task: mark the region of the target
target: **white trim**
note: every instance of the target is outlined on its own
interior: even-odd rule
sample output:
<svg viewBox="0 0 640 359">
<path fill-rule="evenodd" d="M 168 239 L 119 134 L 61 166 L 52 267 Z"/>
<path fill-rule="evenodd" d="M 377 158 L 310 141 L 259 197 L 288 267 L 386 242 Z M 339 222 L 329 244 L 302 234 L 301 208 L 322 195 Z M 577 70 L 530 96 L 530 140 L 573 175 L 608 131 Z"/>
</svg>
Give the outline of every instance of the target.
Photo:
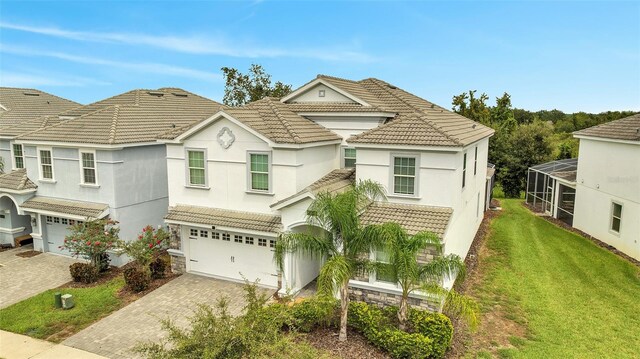
<svg viewBox="0 0 640 359">
<path fill-rule="evenodd" d="M 251 193 L 268 194 L 273 195 L 273 181 L 272 158 L 272 151 L 254 151 L 248 150 L 246 154 L 246 163 L 247 173 L 246 192 Z M 267 171 L 268 179 L 268 190 L 258 190 L 252 188 L 251 155 L 255 155 L 268 155 L 268 173 Z"/>
<path fill-rule="evenodd" d="M 32 193 L 37 191 L 37 187 L 36 189 L 30 189 L 16 190 L 5 188 L 0 188 L 0 192 L 1 191 L 5 193 L 18 194 L 25 194 Z M 1 198 L 1 194 L 0 196 Z"/>
<path fill-rule="evenodd" d="M 258 231 L 239 228 L 230 227 L 214 225 L 210 225 L 197 223 L 193 223 L 184 221 L 180 221 L 165 219 L 165 223 L 183 225 L 200 229 L 214 230 L 212 227 L 215 227 L 215 232 L 216 231 L 222 231 L 238 233 L 242 234 L 243 233 L 259 236 L 273 238 L 277 239 L 279 233 Z"/>
<path fill-rule="evenodd" d="M 600 137 L 595 137 L 586 135 L 574 134 L 573 133 L 574 138 L 590 140 L 608 142 L 636 145 L 640 145 L 640 141 L 626 140 L 615 139 Z"/>
<path fill-rule="evenodd" d="M 99 215 L 96 217 L 90 217 L 78 215 L 69 214 L 61 212 L 57 212 L 44 210 L 27 208 L 23 208 L 23 212 L 40 214 L 40 215 L 57 217 L 70 219 L 82 221 L 87 221 L 87 219 L 91 220 L 92 219 L 99 219 L 103 218 L 109 214 L 109 207 L 105 210 Z"/>
<path fill-rule="evenodd" d="M 408 145 L 395 145 L 381 144 L 361 143 L 357 143 L 349 142 L 349 138 L 345 141 L 351 146 L 357 148 L 383 149 L 396 150 L 400 151 L 401 150 L 424 151 L 453 152 L 462 152 L 464 149 L 464 147 L 440 146 L 430 146 Z"/>
<path fill-rule="evenodd" d="M 205 189 L 209 189 L 208 178 L 208 152 L 207 148 L 185 147 L 184 149 L 185 179 L 185 187 L 194 188 Z M 202 152 L 204 157 L 204 184 L 195 184 L 191 183 L 190 173 L 189 158 L 189 152 Z"/>
<path fill-rule="evenodd" d="M 389 162 L 389 195 L 396 197 L 407 198 L 419 198 L 420 196 L 419 183 L 420 185 L 420 157 L 421 157 L 419 153 L 407 152 L 406 153 L 400 152 L 391 152 Z M 413 193 L 409 194 L 395 193 L 395 173 L 394 168 L 395 158 L 415 158 L 415 173 L 413 177 L 414 179 Z"/>
<path fill-rule="evenodd" d="M 283 103 L 285 103 L 291 99 L 296 97 L 306 92 L 317 85 L 322 84 L 333 90 L 354 101 L 364 106 L 372 107 L 371 105 L 350 93 L 341 89 L 338 87 L 321 78 L 318 78 L 297 89 L 288 95 L 279 100 Z"/>
<path fill-rule="evenodd" d="M 14 234 L 19 233 L 24 231 L 26 227 L 9 228 L 1 227 L 0 228 L 0 233 Z"/>
<path fill-rule="evenodd" d="M 44 182 L 56 183 L 55 179 L 54 160 L 52 147 L 36 147 L 37 160 L 38 164 L 39 181 Z M 49 165 L 51 168 L 51 178 L 44 178 L 43 175 L 42 160 L 41 155 L 41 151 L 48 151 L 50 154 L 50 158 L 51 162 Z"/>
<path fill-rule="evenodd" d="M 81 148 L 77 150 L 79 156 L 78 158 L 80 170 L 80 177 L 81 181 L 80 182 L 81 186 L 94 187 L 99 187 L 98 173 L 97 162 L 97 157 L 95 149 L 85 149 Z M 90 183 L 85 181 L 84 174 L 84 168 L 85 170 L 83 159 L 83 155 L 84 153 L 93 155 L 93 166 L 95 181 L 94 183 Z"/>
<path fill-rule="evenodd" d="M 67 142 L 47 141 L 25 140 L 19 140 L 17 139 L 13 142 L 20 144 L 31 146 L 44 146 L 68 148 L 87 148 L 107 150 L 121 150 L 125 148 L 136 147 L 159 145 L 159 141 L 155 140 L 151 142 L 143 142 L 123 144 L 117 144 L 113 145 L 107 144 L 83 143 L 77 142 Z"/>
<path fill-rule="evenodd" d="M 289 198 L 284 199 L 281 203 L 277 203 L 281 201 L 279 201 L 274 204 L 270 205 L 270 207 L 276 210 L 280 210 L 308 198 L 313 200 L 315 199 L 315 195 L 314 194 L 308 191 L 307 191 L 300 193 L 293 196 Z"/>
</svg>

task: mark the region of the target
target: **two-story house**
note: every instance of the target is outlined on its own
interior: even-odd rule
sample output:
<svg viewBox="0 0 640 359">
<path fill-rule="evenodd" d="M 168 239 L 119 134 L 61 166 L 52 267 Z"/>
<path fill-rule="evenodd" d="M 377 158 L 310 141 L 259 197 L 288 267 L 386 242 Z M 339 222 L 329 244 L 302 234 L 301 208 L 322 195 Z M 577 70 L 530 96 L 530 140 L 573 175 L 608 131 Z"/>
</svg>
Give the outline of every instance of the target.
<svg viewBox="0 0 640 359">
<path fill-rule="evenodd" d="M 21 202 L 21 198 L 35 191 L 37 186 L 27 178 L 24 168 L 24 158 L 21 145 L 14 144 L 12 140 L 15 136 L 44 127 L 59 121 L 57 114 L 80 106 L 80 104 L 48 93 L 33 89 L 0 87 L 0 160 L 4 169 L 0 173 L 0 244 L 13 244 L 15 238 L 31 233 L 31 217 L 18 214 L 16 202 Z"/>
<path fill-rule="evenodd" d="M 61 247 L 69 226 L 79 221 L 108 217 L 119 222 L 120 237 L 126 240 L 133 239 L 145 225 L 162 225 L 168 203 L 166 147 L 155 139 L 159 133 L 201 121 L 219 110 L 221 104 L 177 88 L 163 88 L 156 90 L 134 90 L 88 105 L 58 114 L 59 121 L 46 127 L 19 135 L 13 139 L 14 146 L 21 146 L 22 172 L 36 188 L 15 202 L 19 214 L 30 216 L 34 249 L 62 254 L 67 254 Z"/>
<path fill-rule="evenodd" d="M 428 229 L 439 235 L 445 244 L 445 252 L 465 257 L 483 217 L 486 186 L 488 139 L 494 133 L 491 129 L 429 102 L 383 81 L 375 79 L 354 81 L 325 76 L 320 76 L 280 100 L 268 98 L 237 108 L 224 109 L 199 124 L 169 131 L 160 137 L 166 143 L 170 209 L 166 219 L 172 230 L 172 266 L 175 271 L 186 271 L 237 281 L 259 279 L 261 285 L 293 292 L 300 290 L 318 275 L 321 261 L 298 254 L 289 255 L 280 278 L 274 263 L 272 249 L 280 233 L 287 231 L 322 231 L 321 227 L 311 229 L 306 221 L 306 210 L 316 194 L 322 191 L 340 191 L 358 179 L 372 179 L 386 188 L 388 201 L 372 203 L 361 216 L 364 223 L 398 222 L 411 233 Z M 373 274 L 366 278 L 355 278 L 351 282 L 352 295 L 370 301 L 379 301 L 399 293 L 397 283 Z M 380 260 L 383 253 L 371 253 Z M 429 253 L 424 253 L 422 260 L 429 260 Z"/>
</svg>

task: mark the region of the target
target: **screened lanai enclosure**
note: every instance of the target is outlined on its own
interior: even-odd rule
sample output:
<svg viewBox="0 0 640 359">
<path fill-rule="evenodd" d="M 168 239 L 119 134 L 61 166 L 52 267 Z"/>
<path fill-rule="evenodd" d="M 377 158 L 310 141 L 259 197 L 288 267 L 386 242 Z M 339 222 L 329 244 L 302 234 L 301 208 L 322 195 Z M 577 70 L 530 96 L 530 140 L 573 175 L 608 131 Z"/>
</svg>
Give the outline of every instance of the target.
<svg viewBox="0 0 640 359">
<path fill-rule="evenodd" d="M 538 211 L 543 212 L 572 226 L 573 221 L 577 168 L 577 158 L 554 161 L 534 166 L 528 169 L 526 192 L 526 201 Z"/>
</svg>

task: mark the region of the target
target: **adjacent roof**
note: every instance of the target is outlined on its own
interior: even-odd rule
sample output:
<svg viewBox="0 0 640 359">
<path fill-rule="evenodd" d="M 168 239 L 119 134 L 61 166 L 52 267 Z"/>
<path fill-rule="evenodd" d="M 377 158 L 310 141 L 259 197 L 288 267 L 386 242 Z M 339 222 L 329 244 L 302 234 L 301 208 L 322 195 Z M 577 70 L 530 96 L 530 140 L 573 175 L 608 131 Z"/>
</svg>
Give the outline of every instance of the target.
<svg viewBox="0 0 640 359">
<path fill-rule="evenodd" d="M 347 188 L 352 185 L 355 179 L 355 169 L 336 169 L 321 178 L 297 193 L 281 200 L 271 205 L 271 207 L 276 207 L 294 198 L 307 194 L 311 196 L 323 192 L 339 192 Z"/>
<path fill-rule="evenodd" d="M 573 158 L 571 159 L 557 160 L 537 165 L 529 168 L 532 170 L 539 172 L 561 179 L 565 180 L 569 182 L 574 182 L 576 181 L 578 165 L 578 158 Z"/>
<path fill-rule="evenodd" d="M 366 225 L 371 224 L 382 224 L 392 222 L 399 224 L 411 235 L 415 234 L 421 231 L 429 231 L 435 233 L 442 239 L 447 228 L 448 224 L 453 212 L 452 208 L 404 204 L 384 202 L 373 202 L 365 211 L 361 217 L 361 222 Z"/>
<path fill-rule="evenodd" d="M 63 118 L 74 116 L 79 116 L 56 123 L 43 129 L 38 130 L 19 136 L 18 140 L 30 140 L 98 144 L 120 144 L 154 142 L 159 134 L 175 128 L 193 124 L 202 121 L 220 110 L 221 105 L 216 102 L 183 90 L 174 88 L 162 88 L 157 90 L 134 90 L 87 106 L 62 113 Z"/>
<path fill-rule="evenodd" d="M 21 208 L 28 210 L 40 210 L 58 213 L 81 216 L 89 218 L 100 218 L 110 207 L 106 204 L 89 202 L 66 200 L 55 198 L 36 196 L 22 203 Z"/>
<path fill-rule="evenodd" d="M 215 208 L 183 205 L 179 205 L 170 208 L 168 214 L 165 218 L 168 220 L 213 226 L 218 226 L 252 230 L 264 232 L 279 233 L 282 228 L 281 220 L 280 216 L 256 213 L 227 210 Z"/>
<path fill-rule="evenodd" d="M 594 137 L 613 139 L 617 140 L 640 141 L 640 113 L 628 117 L 613 121 L 574 132 L 574 135 Z"/>
<path fill-rule="evenodd" d="M 42 120 L 38 120 L 41 116 L 56 115 L 61 112 L 81 106 L 80 104 L 45 92 L 33 89 L 18 88 L 0 87 L 0 135 L 13 135 L 20 132 L 18 127 L 10 133 L 6 132 L 5 128 L 19 126 L 27 122 L 35 121 L 30 126 L 37 123 L 42 123 Z"/>
<path fill-rule="evenodd" d="M 441 146 L 450 146 L 459 147 L 468 145 L 480 139 L 490 136 L 494 133 L 493 129 L 450 111 L 383 81 L 373 78 L 355 81 L 318 74 L 318 78 L 351 94 L 367 104 L 361 107 L 369 110 L 396 113 L 395 117 L 386 124 L 364 132 L 358 135 L 350 137 L 346 142 L 353 143 L 361 143 L 399 145 Z M 305 103 L 290 105 L 299 112 L 308 111 L 320 105 L 311 106 Z M 339 104 L 335 111 L 340 111 L 339 107 L 346 104 Z M 357 108 L 357 105 L 351 104 L 349 108 Z M 332 105 L 324 105 L 321 107 L 329 107 Z"/>
<path fill-rule="evenodd" d="M 0 126 L 0 136 L 16 136 L 38 130 L 39 129 L 59 123 L 63 121 L 59 116 L 55 115 L 45 116 L 30 120 L 26 120 L 18 124 L 2 126 Z"/>
<path fill-rule="evenodd" d="M 37 185 L 28 178 L 27 174 L 26 169 L 19 169 L 6 173 L 0 173 L 0 189 L 19 191 L 33 189 L 33 190 L 37 189 Z"/>
<path fill-rule="evenodd" d="M 224 112 L 274 142 L 284 144 L 302 144 L 326 141 L 341 140 L 340 136 L 318 124 L 297 114 L 288 108 L 288 105 L 284 104 L 273 98 L 265 98 L 240 107 L 228 107 L 223 109 Z M 163 139 L 174 139 L 194 125 L 190 125 L 182 128 L 177 128 L 158 136 Z"/>
</svg>

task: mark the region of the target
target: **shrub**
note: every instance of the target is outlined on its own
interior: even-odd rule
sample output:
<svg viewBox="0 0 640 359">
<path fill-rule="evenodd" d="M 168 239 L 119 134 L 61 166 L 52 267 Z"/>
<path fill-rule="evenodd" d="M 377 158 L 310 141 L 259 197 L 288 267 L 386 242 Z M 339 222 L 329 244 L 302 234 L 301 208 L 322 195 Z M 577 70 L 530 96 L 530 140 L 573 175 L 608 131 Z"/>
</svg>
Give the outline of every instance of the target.
<svg viewBox="0 0 640 359">
<path fill-rule="evenodd" d="M 152 226 L 147 225 L 138 236 L 136 240 L 126 243 L 123 247 L 125 253 L 136 261 L 144 270 L 148 270 L 151 263 L 156 260 L 168 246 L 169 240 L 169 233 L 161 228 L 155 230 Z"/>
<path fill-rule="evenodd" d="M 144 290 L 148 288 L 151 280 L 149 273 L 146 272 L 137 267 L 131 267 L 124 270 L 123 274 L 124 276 L 125 282 L 129 288 L 135 292 L 139 292 Z"/>
<path fill-rule="evenodd" d="M 74 281 L 88 284 L 97 281 L 99 274 L 99 272 L 97 268 L 89 263 L 74 263 L 69 267 L 70 273 Z"/>
<path fill-rule="evenodd" d="M 81 257 L 91 261 L 92 264 L 100 271 L 104 271 L 108 269 L 109 263 L 109 259 L 106 251 L 119 246 L 120 242 L 118 238 L 119 229 L 115 226 L 117 222 L 106 219 L 99 219 L 97 220 L 87 221 L 83 223 L 77 223 L 70 227 L 71 234 L 65 237 L 63 245 L 59 248 L 69 250 L 74 257 Z"/>
<path fill-rule="evenodd" d="M 167 262 L 165 258 L 161 257 L 158 257 L 148 265 L 151 273 L 151 278 L 153 279 L 157 279 L 164 278 L 167 266 Z"/>
<path fill-rule="evenodd" d="M 443 357 L 446 351 L 451 344 L 453 336 L 453 331 L 454 329 L 450 319 L 446 316 L 440 313 L 434 313 L 422 310 L 411 308 L 408 314 L 408 318 L 412 328 L 416 332 L 421 334 L 429 338 L 433 339 L 434 357 Z"/>
<path fill-rule="evenodd" d="M 334 298 L 323 296 L 318 296 L 306 299 L 301 302 L 294 304 L 291 308 L 291 314 L 293 318 L 293 326 L 298 330 L 302 332 L 309 332 L 320 326 L 328 326 L 336 323 L 336 310 L 339 303 Z"/>
</svg>

